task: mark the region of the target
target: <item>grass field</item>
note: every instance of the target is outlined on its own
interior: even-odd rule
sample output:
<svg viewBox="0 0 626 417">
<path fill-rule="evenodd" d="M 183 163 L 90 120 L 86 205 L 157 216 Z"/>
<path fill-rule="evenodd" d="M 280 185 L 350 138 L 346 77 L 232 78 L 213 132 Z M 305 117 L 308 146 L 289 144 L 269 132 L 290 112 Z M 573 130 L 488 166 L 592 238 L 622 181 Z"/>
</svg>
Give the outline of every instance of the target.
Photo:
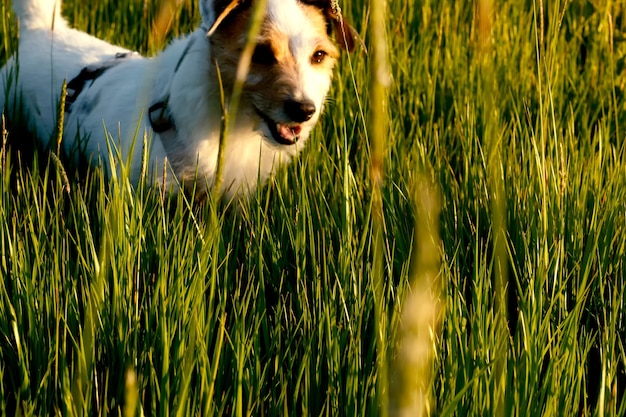
<svg viewBox="0 0 626 417">
<path fill-rule="evenodd" d="M 212 201 L 192 205 L 181 195 L 167 199 L 145 184 L 129 184 L 123 174 L 108 180 L 97 167 L 80 175 L 43 149 L 36 159 L 22 151 L 31 140 L 14 122 L 3 134 L 0 211 L 0 412 L 4 415 L 236 415 L 318 415 L 625 416 L 626 410 L 626 6 L 621 0 L 476 2 L 390 0 L 386 17 L 391 81 L 385 102 L 370 102 L 370 54 L 358 53 L 342 57 L 324 118 L 301 157 L 283 170 L 235 213 Z M 167 5 L 131 0 L 101 0 L 90 5 L 65 0 L 64 13 L 74 26 L 146 54 L 157 52 L 170 37 L 186 33 L 200 21 L 195 0 L 179 1 L 166 36 L 150 29 Z M 376 200 L 377 183 L 370 178 L 373 151 L 368 134 L 373 109 L 382 110 L 390 123 L 384 126 L 382 213 Z M 0 63 L 4 62 L 17 45 L 17 31 L 8 0 L 2 0 Z M 343 12 L 371 46 L 369 2 L 342 0 Z"/>
</svg>

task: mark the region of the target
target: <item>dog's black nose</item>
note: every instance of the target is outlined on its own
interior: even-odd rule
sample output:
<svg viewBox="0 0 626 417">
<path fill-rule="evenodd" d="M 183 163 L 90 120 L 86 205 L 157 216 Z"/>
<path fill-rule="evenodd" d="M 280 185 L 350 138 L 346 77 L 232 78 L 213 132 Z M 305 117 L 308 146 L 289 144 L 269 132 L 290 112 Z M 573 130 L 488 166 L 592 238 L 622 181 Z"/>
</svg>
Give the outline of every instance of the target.
<svg viewBox="0 0 626 417">
<path fill-rule="evenodd" d="M 316 111 L 316 107 L 314 103 L 310 100 L 304 100 L 300 101 L 296 100 L 287 100 L 285 103 L 285 113 L 292 121 L 300 123 L 308 121 L 312 118 Z"/>
</svg>

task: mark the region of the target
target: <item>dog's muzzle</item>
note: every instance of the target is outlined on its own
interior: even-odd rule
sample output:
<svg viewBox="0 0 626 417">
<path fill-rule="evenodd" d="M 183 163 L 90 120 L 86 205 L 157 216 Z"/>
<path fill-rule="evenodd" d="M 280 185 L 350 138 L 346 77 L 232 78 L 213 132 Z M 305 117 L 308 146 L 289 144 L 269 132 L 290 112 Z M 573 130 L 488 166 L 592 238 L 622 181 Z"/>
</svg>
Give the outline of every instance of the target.
<svg viewBox="0 0 626 417">
<path fill-rule="evenodd" d="M 300 101 L 292 100 L 287 100 L 284 106 L 286 115 L 293 121 L 298 123 L 302 123 L 308 121 L 312 118 L 316 111 L 316 107 L 312 100 L 307 100 Z"/>
<path fill-rule="evenodd" d="M 256 108 L 257 114 L 261 117 L 268 127 L 274 141 L 281 145 L 290 146 L 295 144 L 300 139 L 300 135 L 302 131 L 302 124 L 312 119 L 317 109 L 314 103 L 310 100 L 305 100 L 299 101 L 290 99 L 285 101 L 284 108 L 285 115 L 291 120 L 284 122 L 277 122 Z"/>
</svg>

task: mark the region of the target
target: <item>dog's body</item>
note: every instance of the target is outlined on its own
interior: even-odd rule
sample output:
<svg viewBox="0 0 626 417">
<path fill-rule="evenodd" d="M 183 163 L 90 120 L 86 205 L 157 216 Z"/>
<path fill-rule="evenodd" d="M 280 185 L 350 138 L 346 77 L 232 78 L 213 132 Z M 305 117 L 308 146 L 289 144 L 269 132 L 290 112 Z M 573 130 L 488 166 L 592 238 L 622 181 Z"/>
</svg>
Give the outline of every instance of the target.
<svg viewBox="0 0 626 417">
<path fill-rule="evenodd" d="M 0 111 L 4 107 L 8 117 L 21 104 L 39 140 L 47 145 L 55 131 L 59 109 L 60 96 L 64 80 L 71 88 L 81 72 L 90 67 L 92 76 L 78 81 L 78 86 L 66 107 L 63 144 L 68 152 L 79 151 L 82 156 L 97 161 L 108 161 L 107 142 L 120 145 L 122 156 L 130 162 L 131 181 L 139 180 L 145 160 L 155 182 L 165 178 L 172 185 L 173 175 L 162 175 L 168 161 L 177 181 L 190 183 L 197 178 L 199 189 L 204 190 L 213 183 L 217 165 L 223 112 L 217 70 L 227 97 L 234 83 L 239 58 L 246 39 L 251 1 L 200 0 L 201 27 L 183 39 L 174 40 L 158 57 L 147 59 L 69 27 L 58 11 L 61 5 L 56 0 L 12 0 L 21 24 L 19 51 L 1 71 L 0 80 L 5 90 L 0 96 Z M 228 195 L 247 193 L 269 176 L 279 163 L 288 161 L 300 151 L 319 117 L 332 77 L 332 71 L 338 52 L 329 37 L 333 14 L 329 0 L 269 0 L 268 5 L 233 127 L 228 133 L 223 150 L 223 192 Z M 141 147 L 144 131 L 150 140 L 147 154 Z M 206 30 L 215 25 L 215 32 L 208 38 Z"/>
</svg>

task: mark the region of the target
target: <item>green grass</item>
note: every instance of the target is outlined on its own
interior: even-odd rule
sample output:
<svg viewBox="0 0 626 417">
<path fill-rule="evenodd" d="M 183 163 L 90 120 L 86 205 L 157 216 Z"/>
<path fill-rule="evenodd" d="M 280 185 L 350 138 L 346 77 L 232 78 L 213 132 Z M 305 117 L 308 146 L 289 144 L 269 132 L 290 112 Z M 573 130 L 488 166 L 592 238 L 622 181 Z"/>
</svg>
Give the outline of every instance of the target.
<svg viewBox="0 0 626 417">
<path fill-rule="evenodd" d="M 8 130 L 8 147 L 3 146 L 0 209 L 0 413 L 11 415 L 380 415 L 379 403 L 388 403 L 393 416 L 418 396 L 422 402 L 418 409 L 433 415 L 626 416 L 626 8 L 622 2 L 495 1 L 492 19 L 479 21 L 480 6 L 451 0 L 412 2 L 393 0 L 388 3 L 387 26 L 392 80 L 384 108 L 389 120 L 384 156 L 383 213 L 379 223 L 372 197 L 376 190 L 370 179 L 371 150 L 366 131 L 372 110 L 383 104 L 369 102 L 370 56 L 358 52 L 341 60 L 325 116 L 302 156 L 234 212 L 211 200 L 195 205 L 178 195 L 164 200 L 157 189 L 129 183 L 123 175 L 107 180 L 98 168 L 79 174 L 41 149 L 36 159 L 21 151 L 30 140 L 14 122 Z M 149 55 L 161 47 L 149 29 L 161 6 L 133 0 L 97 2 L 92 8 L 67 0 L 63 12 L 75 26 Z M 4 62 L 17 43 L 16 28 L 6 0 L 2 1 L 0 61 Z M 169 36 L 187 32 L 199 22 L 196 1 L 186 0 L 178 6 Z M 367 3 L 345 0 L 340 5 L 369 45 Z M 382 255 L 383 288 L 375 290 L 377 262 Z M 380 363 L 389 361 L 389 380 L 380 385 Z M 382 254 L 374 240 L 376 229 L 382 229 Z M 382 305 L 382 327 L 375 318 L 376 303 Z"/>
</svg>

